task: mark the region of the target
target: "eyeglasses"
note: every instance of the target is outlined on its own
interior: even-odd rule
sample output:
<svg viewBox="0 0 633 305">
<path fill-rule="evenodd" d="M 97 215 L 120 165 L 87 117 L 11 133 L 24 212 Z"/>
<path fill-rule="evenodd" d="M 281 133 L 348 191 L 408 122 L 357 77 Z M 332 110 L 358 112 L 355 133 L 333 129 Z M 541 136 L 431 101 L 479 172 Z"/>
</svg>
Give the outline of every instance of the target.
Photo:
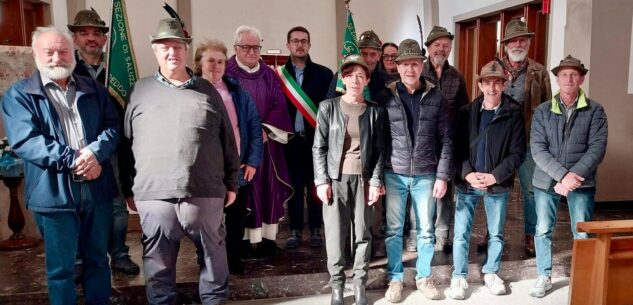
<svg viewBox="0 0 633 305">
<path fill-rule="evenodd" d="M 308 45 L 310 43 L 309 40 L 305 39 L 300 39 L 302 40 L 296 39 L 291 39 L 290 42 L 291 43 L 295 45 Z"/>
<path fill-rule="evenodd" d="M 262 47 L 258 45 L 235 45 L 235 46 L 240 48 L 243 51 L 247 53 L 248 53 L 251 51 L 255 52 L 256 53 L 261 51 Z"/>
<path fill-rule="evenodd" d="M 395 61 L 395 60 L 397 57 L 397 55 L 389 55 L 386 54 L 382 55 L 382 57 L 384 60 L 388 60 Z"/>
</svg>

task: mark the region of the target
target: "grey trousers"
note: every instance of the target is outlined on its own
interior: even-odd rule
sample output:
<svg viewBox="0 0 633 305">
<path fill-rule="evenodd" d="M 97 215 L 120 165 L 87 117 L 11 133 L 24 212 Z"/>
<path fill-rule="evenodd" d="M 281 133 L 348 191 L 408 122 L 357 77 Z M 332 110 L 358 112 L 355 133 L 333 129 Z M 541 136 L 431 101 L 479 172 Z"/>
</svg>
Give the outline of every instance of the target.
<svg viewBox="0 0 633 305">
<path fill-rule="evenodd" d="M 371 224 L 374 208 L 367 205 L 365 200 L 369 185 L 363 182 L 359 175 L 342 175 L 341 180 L 332 182 L 332 193 L 333 197 L 332 204 L 323 204 L 323 215 L 327 257 L 327 266 L 331 277 L 330 282 L 332 287 L 342 287 L 345 281 L 345 243 L 352 226 L 354 236 L 353 241 L 354 254 L 353 273 L 353 280 L 355 284 L 366 285 L 371 249 Z"/>
<path fill-rule="evenodd" d="M 200 266 L 199 294 L 203 305 L 220 304 L 226 302 L 229 296 L 228 278 L 229 274 L 224 238 L 225 234 L 223 220 L 224 198 L 184 198 L 180 199 L 136 201 L 142 227 L 143 265 L 148 303 L 152 305 L 176 304 L 177 300 L 176 281 L 176 264 L 181 238 L 186 236 L 192 240 L 196 247 Z"/>
<path fill-rule="evenodd" d="M 446 194 L 440 199 L 436 199 L 435 232 L 436 240 L 441 237 L 448 239 L 450 230 L 451 220 L 454 215 L 454 185 L 452 181 L 448 182 Z"/>
</svg>

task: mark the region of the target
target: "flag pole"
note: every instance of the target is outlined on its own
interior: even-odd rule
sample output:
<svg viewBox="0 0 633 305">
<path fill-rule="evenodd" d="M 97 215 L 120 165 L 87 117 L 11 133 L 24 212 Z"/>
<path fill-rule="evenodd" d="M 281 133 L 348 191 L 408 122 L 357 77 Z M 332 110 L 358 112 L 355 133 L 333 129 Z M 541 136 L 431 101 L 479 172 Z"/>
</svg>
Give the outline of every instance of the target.
<svg viewBox="0 0 633 305">
<path fill-rule="evenodd" d="M 111 37 L 114 31 L 113 22 L 114 0 L 111 0 L 110 12 L 109 17 L 110 15 L 110 34 L 108 38 L 107 48 L 105 52 L 106 52 L 105 76 L 105 82 L 104 86 L 108 89 L 109 78 L 110 56 L 111 43 L 112 37 Z"/>
</svg>

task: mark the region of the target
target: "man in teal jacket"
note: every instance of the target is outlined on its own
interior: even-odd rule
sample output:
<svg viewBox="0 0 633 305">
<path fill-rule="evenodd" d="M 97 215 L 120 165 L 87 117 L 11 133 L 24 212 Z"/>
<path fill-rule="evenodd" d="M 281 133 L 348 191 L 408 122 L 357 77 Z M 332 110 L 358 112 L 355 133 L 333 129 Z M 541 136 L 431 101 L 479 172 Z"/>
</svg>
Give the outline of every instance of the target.
<svg viewBox="0 0 633 305">
<path fill-rule="evenodd" d="M 75 63 L 72 50 L 73 41 L 69 33 L 50 28 L 38 28 L 33 34 L 33 51 L 38 70 L 29 78 L 19 81 L 7 90 L 2 100 L 3 123 L 10 143 L 16 154 L 24 160 L 26 186 L 25 190 L 27 208 L 31 210 L 45 243 L 49 299 L 51 304 L 77 304 L 74 280 L 75 258 L 77 251 L 84 263 L 84 272 L 81 279 L 86 304 L 109 304 L 111 283 L 107 252 L 107 244 L 112 212 L 112 200 L 117 194 L 112 168 L 109 161 L 119 142 L 119 125 L 116 111 L 108 99 L 107 91 L 103 86 L 90 78 L 72 74 Z"/>
</svg>

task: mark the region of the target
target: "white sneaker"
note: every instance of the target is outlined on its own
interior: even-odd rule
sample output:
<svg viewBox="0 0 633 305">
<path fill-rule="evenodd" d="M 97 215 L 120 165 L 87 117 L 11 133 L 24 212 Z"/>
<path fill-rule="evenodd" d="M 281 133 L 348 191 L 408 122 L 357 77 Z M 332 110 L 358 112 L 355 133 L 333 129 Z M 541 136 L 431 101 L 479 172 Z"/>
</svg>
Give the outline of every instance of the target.
<svg viewBox="0 0 633 305">
<path fill-rule="evenodd" d="M 453 299 L 458 300 L 463 300 L 465 297 L 466 289 L 468 288 L 468 284 L 465 278 L 452 278 L 450 287 L 448 291 L 448 296 Z"/>
<path fill-rule="evenodd" d="M 550 277 L 543 276 L 539 276 L 534 284 L 530 289 L 529 294 L 531 296 L 541 298 L 545 296 L 546 292 L 552 289 L 552 285 Z"/>
<path fill-rule="evenodd" d="M 506 290 L 505 285 L 503 280 L 495 274 L 485 274 L 484 279 L 485 286 L 489 289 L 490 293 L 494 295 L 501 295 L 506 293 Z"/>
</svg>

